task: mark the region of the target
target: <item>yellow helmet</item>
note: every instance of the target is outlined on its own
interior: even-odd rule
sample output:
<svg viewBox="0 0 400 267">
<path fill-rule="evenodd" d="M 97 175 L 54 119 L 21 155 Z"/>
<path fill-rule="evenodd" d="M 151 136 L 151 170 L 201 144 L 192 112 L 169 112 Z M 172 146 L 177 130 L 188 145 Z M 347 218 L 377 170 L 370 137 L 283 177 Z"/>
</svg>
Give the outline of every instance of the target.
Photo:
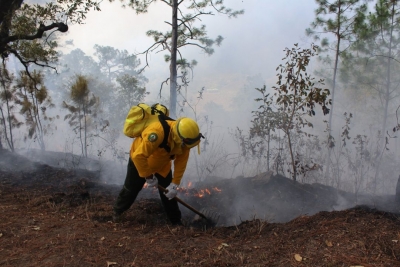
<svg viewBox="0 0 400 267">
<path fill-rule="evenodd" d="M 199 131 L 199 127 L 197 123 L 192 119 L 184 117 L 178 119 L 176 126 L 176 130 L 184 145 L 190 148 L 191 148 L 199 144 L 201 138 L 204 138 L 202 134 Z"/>
</svg>

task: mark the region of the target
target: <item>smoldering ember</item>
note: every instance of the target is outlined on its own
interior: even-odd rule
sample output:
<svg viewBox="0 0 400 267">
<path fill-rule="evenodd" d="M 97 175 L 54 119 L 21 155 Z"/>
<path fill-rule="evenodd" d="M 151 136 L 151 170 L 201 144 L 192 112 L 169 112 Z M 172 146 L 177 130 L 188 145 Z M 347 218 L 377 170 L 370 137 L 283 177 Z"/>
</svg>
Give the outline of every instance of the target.
<svg viewBox="0 0 400 267">
<path fill-rule="evenodd" d="M 320 184 L 303 184 L 282 176 L 265 173 L 254 177 L 238 177 L 228 182 L 216 177 L 208 179 L 188 188 L 181 189 L 179 197 L 194 208 L 210 216 L 214 212 L 220 215 L 216 225 L 210 225 L 198 218 L 194 212 L 182 206 L 184 226 L 172 226 L 168 224 L 158 196 L 154 189 L 144 188 L 140 194 L 140 200 L 136 202 L 119 224 L 111 221 L 112 205 L 121 186 L 104 183 L 100 178 L 100 170 L 71 169 L 43 164 L 45 160 L 52 163 L 65 160 L 61 153 L 48 152 L 45 156 L 34 153 L 23 155 L 2 150 L 0 159 L 0 266 L 230 266 L 400 266 L 400 238 L 399 203 L 395 195 L 372 197 L 350 193 Z"/>
</svg>

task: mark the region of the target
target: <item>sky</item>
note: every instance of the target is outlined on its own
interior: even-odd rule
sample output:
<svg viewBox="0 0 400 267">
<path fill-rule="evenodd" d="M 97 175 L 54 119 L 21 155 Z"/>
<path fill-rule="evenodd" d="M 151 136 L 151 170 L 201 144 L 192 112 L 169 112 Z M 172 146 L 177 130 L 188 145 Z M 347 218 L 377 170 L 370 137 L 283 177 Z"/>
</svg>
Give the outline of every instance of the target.
<svg viewBox="0 0 400 267">
<path fill-rule="evenodd" d="M 197 93 L 203 86 L 207 89 L 217 89 L 224 96 L 205 93 L 203 104 L 211 100 L 223 105 L 227 108 L 231 105 L 229 101 L 238 91 L 242 89 L 247 77 L 261 74 L 267 84 L 275 82 L 276 68 L 282 61 L 284 47 L 292 48 L 295 43 L 303 44 L 307 49 L 311 41 L 305 37 L 305 30 L 310 24 L 314 18 L 315 1 L 282 0 L 278 1 L 266 0 L 231 0 L 224 2 L 226 6 L 236 10 L 244 9 L 245 13 L 235 18 L 229 19 L 226 15 L 203 16 L 201 23 L 206 25 L 209 37 L 214 38 L 220 35 L 224 37 L 221 47 L 215 47 L 215 53 L 210 56 L 206 55 L 199 49 L 184 49 L 184 57 L 190 60 L 195 59 L 198 63 L 194 71 L 194 77 L 189 90 Z M 144 52 L 153 42 L 152 38 L 146 36 L 146 31 L 152 29 L 165 31 L 169 28 L 165 21 L 170 21 L 171 11 L 167 5 L 159 1 L 151 5 L 148 13 L 138 15 L 130 7 L 122 8 L 119 0 L 112 3 L 106 1 L 101 4 L 101 12 L 93 11 L 88 14 L 84 25 L 74 25 L 70 27 L 66 40 L 73 39 L 74 46 L 91 55 L 95 44 L 112 47 L 134 53 Z M 146 88 L 155 97 L 159 91 L 161 84 L 169 75 L 168 65 L 164 61 L 163 57 L 165 53 L 152 53 L 149 58 L 149 66 L 143 74 L 150 80 Z M 144 63 L 145 57 L 138 57 Z"/>
</svg>

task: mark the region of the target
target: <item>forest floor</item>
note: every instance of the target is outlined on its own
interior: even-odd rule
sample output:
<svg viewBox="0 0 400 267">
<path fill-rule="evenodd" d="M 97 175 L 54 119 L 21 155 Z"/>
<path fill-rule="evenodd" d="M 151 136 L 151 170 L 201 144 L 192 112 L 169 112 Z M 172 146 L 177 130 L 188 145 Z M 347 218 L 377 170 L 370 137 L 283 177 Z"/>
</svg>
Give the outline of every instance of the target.
<svg viewBox="0 0 400 267">
<path fill-rule="evenodd" d="M 181 266 L 394 266 L 400 266 L 400 211 L 393 195 L 362 201 L 351 194 L 318 184 L 311 185 L 301 184 L 281 176 L 255 177 L 208 181 L 191 189 L 182 190 L 178 195 L 196 209 L 207 208 L 222 215 L 213 227 L 193 218 L 194 213 L 182 206 L 185 226 L 171 226 L 166 219 L 157 192 L 148 188 L 142 189 L 141 196 L 118 224 L 111 221 L 112 206 L 120 189 L 119 185 L 106 184 L 100 180 L 96 172 L 81 170 L 69 170 L 31 161 L 15 153 L 0 150 L 0 266 L 26 267 L 35 266 L 57 267 L 66 266 L 162 266 L 166 267 Z M 249 220 L 248 215 L 255 211 L 260 215 L 261 210 L 265 211 L 261 220 L 255 213 Z M 236 214 L 237 223 L 232 223 L 232 214 Z"/>
</svg>

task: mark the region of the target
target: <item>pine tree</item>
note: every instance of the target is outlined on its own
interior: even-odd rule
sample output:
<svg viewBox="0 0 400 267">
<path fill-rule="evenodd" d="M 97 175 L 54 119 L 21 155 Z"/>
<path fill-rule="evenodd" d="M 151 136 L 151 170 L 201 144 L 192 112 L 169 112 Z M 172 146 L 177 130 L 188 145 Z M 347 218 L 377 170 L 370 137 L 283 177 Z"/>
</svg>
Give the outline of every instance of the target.
<svg viewBox="0 0 400 267">
<path fill-rule="evenodd" d="M 144 53 L 146 56 L 146 67 L 148 66 L 147 57 L 150 52 L 156 50 L 169 52 L 165 57 L 166 61 L 170 63 L 170 77 L 163 83 L 170 82 L 170 113 L 171 117 L 176 117 L 177 91 L 178 86 L 177 81 L 177 73 L 179 64 L 184 59 L 179 49 L 185 46 L 194 46 L 198 47 L 207 54 L 211 55 L 214 51 L 213 46 L 215 45 L 219 46 L 223 40 L 222 36 L 212 39 L 207 36 L 206 28 L 205 24 L 198 27 L 195 26 L 195 22 L 200 20 L 203 15 L 213 15 L 215 12 L 226 15 L 231 18 L 244 13 L 244 11 L 235 11 L 223 5 L 223 0 L 214 1 L 210 0 L 194 1 L 196 0 L 171 0 L 169 1 L 160 1 L 166 4 L 171 10 L 172 15 L 171 22 L 167 22 L 171 29 L 165 33 L 154 30 L 148 30 L 147 35 L 153 38 L 154 42 Z M 129 0 L 128 5 L 134 9 L 137 14 L 146 13 L 150 5 L 157 1 L 139 0 Z M 192 13 L 185 13 L 186 10 Z"/>
<path fill-rule="evenodd" d="M 339 65 L 339 60 L 342 53 L 348 48 L 351 43 L 355 41 L 356 36 L 353 32 L 354 25 L 363 17 L 367 9 L 367 5 L 360 0 L 337 0 L 332 2 L 325 0 L 316 0 L 318 7 L 315 11 L 316 15 L 316 19 L 306 31 L 307 35 L 313 36 L 315 40 L 321 40 L 320 48 L 327 56 L 323 59 L 325 63 L 331 63 L 331 53 L 333 53 L 333 71 L 332 76 L 327 78 L 326 80 L 331 82 L 332 86 L 331 91 L 332 102 L 331 109 L 329 116 L 329 135 L 328 139 L 329 147 L 333 147 L 333 138 L 331 134 L 332 124 L 335 102 L 335 95 L 337 84 L 337 76 Z"/>
<path fill-rule="evenodd" d="M 23 123 L 19 121 L 15 114 L 16 106 L 15 104 L 16 100 L 15 94 L 16 88 L 12 86 L 14 80 L 14 76 L 8 72 L 4 62 L 0 68 L 0 83 L 1 87 L 0 98 L 0 120 L 2 131 L 1 130 L 2 135 L 6 141 L 7 145 L 12 152 L 16 151 L 15 150 L 14 143 L 14 139 L 13 128 L 19 128 Z"/>
<path fill-rule="evenodd" d="M 28 128 L 28 134 L 24 137 L 37 141 L 41 150 L 45 151 L 45 136 L 51 128 L 56 117 L 51 117 L 47 116 L 48 109 L 54 107 L 54 105 L 46 87 L 45 87 L 42 73 L 35 70 L 29 75 L 26 71 L 22 71 L 16 85 L 17 90 L 16 95 L 17 100 L 16 103 L 21 107 L 20 112 L 25 118 L 25 124 Z"/>
<path fill-rule="evenodd" d="M 73 128 L 74 132 L 78 134 L 81 145 L 81 149 L 83 157 L 88 157 L 87 146 L 88 148 L 88 134 L 91 118 L 92 117 L 96 117 L 99 104 L 99 99 L 90 92 L 88 85 L 88 81 L 86 77 L 78 75 L 75 80 L 74 84 L 70 87 L 70 98 L 73 104 L 69 104 L 64 101 L 62 106 L 67 109 L 70 113 L 65 116 L 63 120 L 68 120 L 70 126 Z"/>
</svg>

